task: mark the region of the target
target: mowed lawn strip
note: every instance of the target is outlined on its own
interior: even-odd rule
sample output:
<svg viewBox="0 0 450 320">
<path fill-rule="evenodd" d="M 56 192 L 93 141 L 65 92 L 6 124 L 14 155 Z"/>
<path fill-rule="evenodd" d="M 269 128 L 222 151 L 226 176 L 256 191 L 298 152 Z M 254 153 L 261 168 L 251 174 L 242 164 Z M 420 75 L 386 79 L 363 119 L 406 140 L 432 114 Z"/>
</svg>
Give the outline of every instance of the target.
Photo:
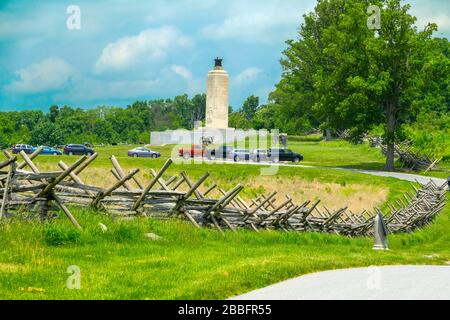
<svg viewBox="0 0 450 320">
<path fill-rule="evenodd" d="M 293 151 L 303 154 L 305 159 L 301 164 L 305 165 L 330 167 L 351 168 L 371 170 L 384 170 L 385 158 L 379 149 L 371 147 L 366 143 L 355 145 L 345 141 L 290 141 L 289 146 Z M 118 146 L 112 146 L 96 147 L 95 150 L 99 153 L 99 157 L 96 161 L 97 165 L 105 168 L 110 166 L 109 156 L 114 155 L 122 164 L 138 167 L 147 166 L 156 167 L 161 166 L 168 157 L 178 158 L 178 152 L 179 146 L 171 145 L 149 147 L 153 150 L 161 153 L 161 159 L 153 160 L 155 159 L 140 158 L 136 159 L 127 157 L 127 151 L 138 146 L 136 145 L 120 145 Z M 78 156 L 40 156 L 34 161 L 38 164 L 42 165 L 43 169 L 52 168 L 59 171 L 57 164 L 60 160 L 70 163 L 74 162 Z M 438 167 L 426 174 L 431 177 L 447 178 L 450 173 L 450 162 L 441 162 Z M 243 148 L 254 148 L 258 145 L 248 142 L 243 145 L 236 145 L 236 147 Z M 404 172 L 411 172 L 401 168 L 401 165 L 397 162 L 397 170 Z M 0 160 L 4 160 L 4 155 L 0 153 Z M 266 145 L 259 147 L 264 148 L 269 147 Z"/>
</svg>

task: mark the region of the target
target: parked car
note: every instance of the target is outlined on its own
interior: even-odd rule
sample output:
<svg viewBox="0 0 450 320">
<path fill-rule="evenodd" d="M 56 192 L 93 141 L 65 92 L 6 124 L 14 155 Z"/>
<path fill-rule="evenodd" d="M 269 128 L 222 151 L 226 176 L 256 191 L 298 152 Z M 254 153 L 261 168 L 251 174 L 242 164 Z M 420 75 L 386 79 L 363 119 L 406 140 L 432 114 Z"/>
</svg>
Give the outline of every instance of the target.
<svg viewBox="0 0 450 320">
<path fill-rule="evenodd" d="M 304 160 L 303 155 L 296 153 L 289 149 L 284 149 L 274 148 L 268 150 L 268 157 L 272 162 L 287 161 L 298 163 L 299 162 Z"/>
<path fill-rule="evenodd" d="M 196 157 L 206 157 L 208 154 L 208 150 L 200 145 L 192 145 L 191 148 L 187 147 L 188 148 L 180 148 L 179 151 L 179 155 L 185 159 L 188 159 Z"/>
<path fill-rule="evenodd" d="M 40 154 L 43 155 L 62 155 L 62 152 L 59 150 L 58 149 L 46 146 L 42 146 L 43 148 L 43 149 Z M 39 147 L 34 147 L 33 149 L 32 147 L 32 152 L 35 152 Z"/>
<path fill-rule="evenodd" d="M 208 156 L 208 157 L 210 160 L 221 159 L 233 159 L 233 151 L 234 151 L 233 147 L 229 146 L 221 146 L 217 148 L 209 151 Z"/>
<path fill-rule="evenodd" d="M 128 151 L 128 156 L 131 157 L 140 157 L 153 158 L 157 158 L 161 157 L 161 154 L 158 152 L 152 151 L 151 149 L 143 147 L 138 147 L 134 149 Z"/>
<path fill-rule="evenodd" d="M 233 151 L 233 159 L 235 162 L 244 161 L 242 160 L 246 161 L 250 160 L 251 156 L 250 150 L 244 149 L 236 149 L 234 150 Z"/>
<path fill-rule="evenodd" d="M 268 154 L 268 150 L 264 149 L 255 149 L 251 154 L 251 156 L 250 156 L 253 161 L 258 162 L 262 161 L 267 160 Z"/>
<path fill-rule="evenodd" d="M 94 150 L 91 148 L 86 147 L 85 145 L 79 144 L 69 144 L 64 147 L 64 154 L 69 155 L 90 155 L 94 154 Z"/>
<path fill-rule="evenodd" d="M 16 154 L 21 153 L 19 152 L 23 151 L 27 154 L 31 154 L 33 149 L 33 146 L 24 144 L 15 144 L 17 145 L 13 145 L 12 150 L 13 153 Z"/>
</svg>

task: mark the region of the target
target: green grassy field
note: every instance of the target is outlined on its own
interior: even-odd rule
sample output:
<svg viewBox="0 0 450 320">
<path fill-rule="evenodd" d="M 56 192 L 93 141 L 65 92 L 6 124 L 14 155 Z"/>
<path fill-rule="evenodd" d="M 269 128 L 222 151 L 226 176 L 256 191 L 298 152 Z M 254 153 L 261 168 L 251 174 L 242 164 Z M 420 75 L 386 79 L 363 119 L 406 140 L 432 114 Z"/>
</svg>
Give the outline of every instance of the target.
<svg viewBox="0 0 450 320">
<path fill-rule="evenodd" d="M 287 233 L 271 231 L 260 233 L 244 230 L 235 233 L 227 232 L 224 236 L 213 230 L 197 230 L 185 222 L 176 220 L 164 221 L 141 219 L 130 221 L 113 221 L 108 215 L 71 208 L 83 228 L 82 232 L 75 230 L 65 217 L 46 223 L 33 222 L 25 217 L 0 221 L 0 297 L 4 299 L 223 299 L 290 278 L 313 272 L 331 269 L 377 265 L 430 264 L 445 265 L 450 263 L 450 206 L 448 205 L 430 227 L 410 235 L 394 235 L 389 237 L 390 252 L 372 252 L 372 239 L 364 238 L 353 239 L 325 234 L 305 233 Z M 281 167 L 275 176 L 261 178 L 261 168 L 257 166 L 206 164 L 174 164 L 164 178 L 185 169 L 193 179 L 208 171 L 212 174 L 206 186 L 217 181 L 225 190 L 240 182 L 247 186 L 243 196 L 250 197 L 269 190 L 267 182 L 282 193 L 298 192 L 298 197 L 308 199 L 315 196 L 330 197 L 337 207 L 345 206 L 350 200 L 367 206 L 374 190 L 384 191 L 385 195 L 379 198 L 381 208 L 410 189 L 410 184 L 404 181 L 324 168 L 303 168 Z M 291 148 L 304 154 L 308 165 L 351 167 L 376 169 L 383 166 L 384 160 L 378 150 L 363 146 L 355 146 L 342 142 L 291 142 Z M 159 169 L 172 151 L 173 146 L 154 148 L 163 153 L 163 158 L 157 160 L 127 158 L 126 153 L 130 146 L 96 148 L 100 156 L 82 178 L 99 184 L 111 178 L 109 157 L 114 154 L 125 169 L 141 168 L 140 180 L 149 181 L 149 168 Z M 66 289 L 67 269 L 71 264 L 81 268 L 81 290 Z M 42 170 L 57 169 L 56 163 L 61 159 L 68 163 L 74 162 L 78 157 L 63 157 L 40 156 L 35 162 Z M 145 233 L 154 233 L 164 238 L 159 242 L 144 237 Z M 108 225 L 108 231 L 103 234 L 98 223 Z"/>
</svg>

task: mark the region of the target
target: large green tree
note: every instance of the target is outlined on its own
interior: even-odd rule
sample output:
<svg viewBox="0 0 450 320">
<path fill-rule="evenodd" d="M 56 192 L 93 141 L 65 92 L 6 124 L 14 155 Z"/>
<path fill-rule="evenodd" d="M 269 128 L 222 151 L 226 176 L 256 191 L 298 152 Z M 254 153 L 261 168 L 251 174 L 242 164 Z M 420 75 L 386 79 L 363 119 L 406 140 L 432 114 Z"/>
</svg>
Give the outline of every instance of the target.
<svg viewBox="0 0 450 320">
<path fill-rule="evenodd" d="M 44 145 L 55 146 L 60 145 L 64 143 L 64 138 L 61 130 L 58 126 L 51 122 L 47 121 L 39 124 L 35 127 L 31 133 L 31 137 L 29 143 L 33 145 Z"/>
<path fill-rule="evenodd" d="M 420 33 L 414 25 L 417 20 L 408 13 L 410 6 L 398 0 L 319 0 L 314 11 L 304 16 L 305 20 L 299 31 L 299 39 L 288 41 L 288 46 L 281 61 L 284 76 L 271 96 L 275 103 L 282 106 L 286 115 L 318 119 L 324 128 L 349 129 L 356 140 L 376 125 L 383 124 L 387 146 L 386 170 L 394 170 L 394 147 L 403 123 L 412 115 L 414 104 L 419 104 L 424 90 L 434 93 L 436 88 L 429 88 L 424 82 L 424 70 L 433 66 L 443 54 L 431 49 L 432 45 L 431 34 L 437 28 L 432 23 Z M 367 25 L 368 18 L 367 7 L 377 4 L 381 10 L 381 28 L 377 31 L 369 29 Z M 448 79 L 448 74 L 441 77 Z"/>
<path fill-rule="evenodd" d="M 251 94 L 244 102 L 241 110 L 243 114 L 249 121 L 252 120 L 258 109 L 259 105 L 259 97 L 252 95 Z"/>
</svg>

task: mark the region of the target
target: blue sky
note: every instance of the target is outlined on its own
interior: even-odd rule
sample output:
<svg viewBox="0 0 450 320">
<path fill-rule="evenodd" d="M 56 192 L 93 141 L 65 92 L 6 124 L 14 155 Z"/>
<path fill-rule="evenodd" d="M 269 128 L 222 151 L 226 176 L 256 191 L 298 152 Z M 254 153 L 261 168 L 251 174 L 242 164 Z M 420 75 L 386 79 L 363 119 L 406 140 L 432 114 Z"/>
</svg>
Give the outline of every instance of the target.
<svg viewBox="0 0 450 320">
<path fill-rule="evenodd" d="M 316 0 L 172 0 L 127 0 L 15 1 L 0 0 L 0 111 L 31 109 L 47 110 L 51 104 L 68 105 L 87 108 L 102 105 L 125 106 L 140 99 L 170 98 L 183 93 L 193 94 L 205 91 L 207 72 L 212 68 L 214 56 L 224 57 L 224 66 L 230 74 L 230 104 L 236 108 L 241 106 L 244 99 L 251 94 L 259 95 L 264 103 L 268 94 L 279 80 L 281 71 L 279 61 L 287 39 L 295 38 L 303 15 L 314 8 Z M 436 36 L 450 37 L 450 0 L 410 0 L 413 14 L 418 17 L 418 26 L 422 27 L 429 21 L 438 23 L 440 29 Z M 66 12 L 69 5 L 77 5 L 81 11 L 81 29 L 69 30 L 66 22 L 70 15 Z"/>
</svg>

